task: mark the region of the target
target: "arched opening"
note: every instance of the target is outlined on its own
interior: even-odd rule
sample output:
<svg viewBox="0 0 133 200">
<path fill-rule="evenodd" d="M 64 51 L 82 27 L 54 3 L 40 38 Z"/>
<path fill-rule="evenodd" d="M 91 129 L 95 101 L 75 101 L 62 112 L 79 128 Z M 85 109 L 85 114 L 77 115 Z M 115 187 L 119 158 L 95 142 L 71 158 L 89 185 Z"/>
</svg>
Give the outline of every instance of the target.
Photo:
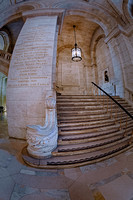
<svg viewBox="0 0 133 200">
<path fill-rule="evenodd" d="M 128 3 L 128 10 L 130 14 L 130 15 L 133 19 L 133 0 L 129 0 Z"/>
<path fill-rule="evenodd" d="M 9 39 L 8 34 L 4 31 L 0 31 L 0 50 L 7 51 L 8 51 L 9 45 Z"/>
<path fill-rule="evenodd" d="M 92 78 L 93 71 L 91 67 L 91 63 L 90 48 L 91 41 L 94 31 L 100 26 L 92 21 L 88 21 L 85 17 L 77 15 L 70 15 L 65 17 L 62 29 L 61 36 L 60 34 L 58 38 L 57 57 L 57 61 L 56 80 L 56 84 L 59 89 L 59 92 L 63 94 L 68 94 L 73 95 L 71 94 L 80 95 L 91 94 L 92 91 L 91 86 L 91 82 L 94 81 Z M 73 25 L 76 25 L 76 37 L 78 46 L 81 48 L 82 54 L 82 61 L 78 62 L 76 62 L 72 61 L 71 50 L 74 46 L 75 41 L 74 38 Z"/>
<path fill-rule="evenodd" d="M 7 119 L 7 115 L 6 110 L 7 112 L 6 103 L 6 94 L 7 80 L 7 76 L 1 72 L 0 73 L 0 120 L 2 120 L 2 121 Z"/>
</svg>

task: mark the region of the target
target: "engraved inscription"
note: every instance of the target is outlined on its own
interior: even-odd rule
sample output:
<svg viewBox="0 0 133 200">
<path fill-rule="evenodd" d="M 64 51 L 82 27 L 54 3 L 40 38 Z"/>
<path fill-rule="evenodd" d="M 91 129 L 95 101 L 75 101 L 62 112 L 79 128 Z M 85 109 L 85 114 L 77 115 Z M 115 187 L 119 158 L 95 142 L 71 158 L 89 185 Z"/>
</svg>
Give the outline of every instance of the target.
<svg viewBox="0 0 133 200">
<path fill-rule="evenodd" d="M 38 21 L 40 23 L 36 23 L 36 19 L 28 19 L 25 24 L 20 34 L 14 50 L 11 63 L 12 67 L 12 72 L 8 81 L 8 87 L 29 87 L 36 86 L 40 87 L 43 86 L 47 86 L 51 87 L 52 65 L 53 51 L 54 45 L 55 25 L 52 26 L 46 22 L 42 20 Z"/>
</svg>

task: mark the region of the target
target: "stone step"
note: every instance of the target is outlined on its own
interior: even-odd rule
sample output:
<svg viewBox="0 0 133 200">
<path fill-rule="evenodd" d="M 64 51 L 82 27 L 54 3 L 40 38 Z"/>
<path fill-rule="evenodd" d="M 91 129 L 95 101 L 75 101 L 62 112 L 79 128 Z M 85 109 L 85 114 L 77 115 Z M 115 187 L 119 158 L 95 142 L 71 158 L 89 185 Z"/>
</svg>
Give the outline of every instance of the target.
<svg viewBox="0 0 133 200">
<path fill-rule="evenodd" d="M 26 147 L 23 148 L 22 153 L 22 157 L 26 163 L 33 167 L 48 169 L 62 169 L 66 168 L 79 167 L 95 163 L 108 159 L 126 151 L 133 147 L 133 146 L 132 142 L 129 146 L 129 140 L 126 141 L 121 143 L 121 146 L 120 144 L 111 146 L 111 147 L 106 148 L 103 150 L 99 150 L 95 152 L 85 153 L 80 155 L 56 156 L 51 156 L 53 157 L 46 159 L 45 157 L 44 159 L 34 158 L 30 156 L 29 155 Z"/>
<path fill-rule="evenodd" d="M 76 137 L 72 139 L 71 136 L 66 137 L 68 138 L 60 139 L 58 141 L 58 145 L 64 145 L 68 144 L 66 145 L 70 144 L 68 145 L 73 144 L 78 144 L 92 142 L 100 140 L 108 139 L 106 138 L 110 139 L 114 137 L 122 134 L 124 132 L 122 131 L 116 131 L 118 132 L 114 132 L 106 135 L 102 135 L 100 134 L 96 136 L 96 135 L 91 137 L 90 138 L 88 134 L 88 137 L 85 138 L 85 137 L 81 139 L 82 138 L 78 138 Z"/>
<path fill-rule="evenodd" d="M 58 147 L 52 152 L 52 156 L 49 158 L 41 159 L 37 159 L 29 157 L 28 153 L 25 148 L 22 154 L 24 159 L 26 163 L 30 163 L 33 167 L 37 165 L 39 168 L 56 169 L 73 167 L 82 166 L 87 164 L 91 164 L 97 162 L 110 158 L 133 147 L 133 143 L 131 143 L 131 136 L 133 129 L 133 124 L 131 119 L 127 117 L 126 113 L 120 110 L 116 115 L 116 107 L 113 103 L 112 108 L 109 103 L 108 110 L 109 111 L 107 114 L 107 105 L 104 104 L 108 101 L 106 96 L 72 95 L 61 95 L 57 97 L 57 112 L 59 133 L 58 142 Z M 132 114 L 133 112 L 133 108 L 127 104 L 125 100 L 117 96 L 113 97 Z M 112 109 L 112 114 L 109 113 Z"/>
<path fill-rule="evenodd" d="M 114 119 L 119 118 L 119 119 L 124 118 L 128 118 L 132 120 L 124 111 L 120 112 L 117 112 L 119 113 L 113 112 L 112 113 L 112 117 L 114 117 Z M 129 113 L 132 114 L 132 112 Z M 111 117 L 111 112 L 110 115 Z"/>
<path fill-rule="evenodd" d="M 106 110 L 94 111 L 69 111 L 71 112 L 67 111 L 62 111 L 59 113 L 57 115 L 59 121 L 67 120 L 71 119 L 69 120 L 79 119 L 77 120 L 82 119 L 91 119 L 89 120 L 97 119 L 95 120 L 99 119 L 104 118 L 102 119 L 113 118 L 121 118 L 122 115 L 122 117 L 126 117 L 130 119 L 132 119 L 123 111 L 114 112 L 117 111 L 112 109 L 112 112 L 109 108 L 108 111 L 108 113 Z M 130 113 L 133 117 L 133 112 L 131 111 L 130 112 Z"/>
<path fill-rule="evenodd" d="M 125 141 L 130 140 L 131 137 L 129 136 L 126 138 L 122 136 L 120 136 L 115 138 L 115 137 L 111 140 L 107 140 L 106 142 L 106 140 L 103 142 L 96 141 L 94 145 L 92 141 L 90 145 L 89 143 L 74 145 L 76 146 L 72 145 L 67 145 L 62 147 L 61 149 L 60 145 L 52 154 L 54 156 L 60 156 L 77 155 L 87 153 L 98 151 L 102 150 L 109 147 L 120 144 Z"/>
<path fill-rule="evenodd" d="M 94 95 L 60 95 L 58 96 L 57 94 L 57 99 L 84 99 L 88 98 L 92 99 L 95 98 Z"/>
<path fill-rule="evenodd" d="M 63 107 L 61 106 L 69 107 L 73 106 L 71 107 L 75 106 L 73 107 L 78 106 L 91 106 L 100 105 L 100 103 L 99 105 L 97 101 L 90 102 L 92 101 L 88 102 L 81 102 L 83 101 L 75 102 L 66 102 L 68 103 L 64 102 L 58 102 L 57 100 L 57 107 Z"/>
<path fill-rule="evenodd" d="M 120 127 L 120 125 L 118 124 L 113 126 L 109 127 L 111 126 L 103 127 L 105 126 L 98 128 L 94 128 L 93 130 L 91 129 L 85 129 L 79 130 L 81 129 L 77 130 L 69 130 L 65 131 L 63 130 L 59 130 L 59 135 L 65 135 L 63 136 L 68 135 L 76 135 L 80 134 L 93 133 L 97 133 L 106 132 L 104 133 L 109 134 L 111 132 L 112 133 L 114 131 L 118 131 Z"/>
<path fill-rule="evenodd" d="M 105 96 L 103 97 L 97 96 L 99 97 L 95 96 L 73 96 L 75 97 L 71 96 L 71 98 L 67 97 L 63 97 L 57 98 L 57 102 L 70 101 L 70 102 L 79 101 L 81 102 L 82 100 L 85 101 L 96 101 L 94 102 L 100 101 L 98 102 L 107 101 L 111 101 L 109 102 L 113 101 L 109 98 Z M 128 103 L 123 99 L 119 98 L 114 98 L 116 101 L 124 103 Z"/>
<path fill-rule="evenodd" d="M 121 143 L 116 146 L 116 145 L 103 149 L 100 151 L 93 152 L 77 155 L 66 156 L 56 157 L 56 156 L 48 161 L 47 164 L 48 165 L 59 166 L 59 165 L 63 167 L 73 166 L 74 168 L 74 165 L 79 166 L 85 164 L 92 163 L 96 162 L 100 160 L 104 157 L 109 158 L 111 155 L 111 157 L 116 153 L 120 152 L 126 148 L 129 147 L 128 140 L 125 141 Z"/>
<path fill-rule="evenodd" d="M 104 106 L 102 103 L 98 102 L 68 102 L 66 103 L 62 102 L 58 103 L 57 101 L 57 108 L 60 108 L 58 109 L 63 108 L 81 108 L 79 107 L 83 108 L 86 107 L 90 108 L 91 106 L 93 107 L 98 106 L 100 109 L 100 107 L 104 108 L 102 107 L 107 107 L 107 103 L 109 108 L 110 107 L 111 107 L 109 104 L 110 103 L 104 102 Z M 128 108 L 132 109 L 133 111 L 133 108 L 129 105 L 126 103 L 121 103 L 122 106 Z M 116 104 L 113 104 L 112 107 L 118 107 Z"/>
<path fill-rule="evenodd" d="M 58 126 L 59 128 L 66 127 L 73 127 L 76 126 L 74 127 L 81 126 L 86 126 L 93 125 L 104 124 L 102 125 L 106 124 L 107 125 L 114 124 L 115 120 L 114 119 L 110 119 L 104 120 L 106 119 L 102 120 L 97 120 L 93 121 L 81 122 L 73 122 L 65 123 L 67 122 L 63 123 L 59 123 Z"/>
<path fill-rule="evenodd" d="M 64 122 L 65 123 L 66 122 L 77 121 L 75 120 L 80 121 L 92 121 L 97 120 L 98 121 L 99 120 L 110 119 L 110 114 L 105 114 L 107 115 L 102 114 L 97 116 L 95 115 L 90 116 L 92 115 L 82 115 L 82 117 L 80 116 L 75 115 L 71 116 L 58 116 L 58 121 L 60 122 Z"/>
<path fill-rule="evenodd" d="M 126 114 L 122 116 L 120 115 L 121 114 L 117 115 L 113 113 L 112 115 L 112 119 L 110 115 L 108 116 L 104 116 L 106 115 L 95 117 L 97 116 L 90 117 L 92 116 L 82 116 L 82 118 L 80 117 L 75 116 L 69 117 L 64 117 L 58 118 L 58 125 L 63 124 L 74 123 L 91 122 L 95 122 L 100 123 L 100 121 L 104 122 L 112 120 L 115 122 L 118 121 L 116 122 L 120 122 L 121 119 L 123 123 L 124 122 L 128 119 L 129 122 L 131 120 L 132 122 L 132 120 L 129 116 L 127 119 L 127 115 Z"/>
<path fill-rule="evenodd" d="M 68 107 L 62 106 L 61 108 L 61 106 L 57 108 L 57 112 L 64 111 L 68 111 L 66 110 L 71 111 L 69 110 L 73 111 L 78 110 L 78 111 L 83 110 L 99 110 L 103 109 L 103 106 L 99 105 L 91 106 L 93 105 L 89 106 L 72 106 Z"/>
<path fill-rule="evenodd" d="M 106 136 L 107 134 L 107 132 L 105 131 L 101 132 L 97 132 L 87 133 L 80 134 L 70 135 L 64 136 L 66 135 L 60 136 L 59 135 L 59 140 L 65 141 L 82 139 L 95 138 L 99 137 L 100 136 Z M 108 132 L 108 136 L 109 135 L 113 134 L 117 132 L 118 133 L 119 131 L 119 134 L 124 134 L 124 130 L 118 130 L 120 129 Z"/>
<path fill-rule="evenodd" d="M 97 100 L 95 99 L 89 99 L 85 98 L 87 99 L 57 99 L 57 104 L 70 102 L 71 103 L 77 103 L 84 102 L 91 103 L 89 102 L 95 103 L 93 102 L 97 103 Z"/>
<path fill-rule="evenodd" d="M 79 106 L 81 105 L 76 106 L 78 105 L 71 106 L 67 106 L 61 105 L 63 106 L 57 106 L 57 109 L 59 112 L 63 110 L 67 111 L 68 109 L 68 111 L 71 110 L 97 110 L 106 109 L 108 108 L 109 110 L 114 109 L 112 110 L 116 109 L 115 110 L 117 109 L 119 112 L 123 110 L 122 109 L 118 107 L 119 106 L 112 104 L 114 105 L 109 106 L 111 105 L 102 105 L 95 103 L 97 104 L 91 105 L 85 105 Z M 123 106 L 127 111 L 132 112 L 133 112 L 133 108 L 132 107 L 128 105 L 125 105 Z"/>
<path fill-rule="evenodd" d="M 71 126 L 67 127 L 63 127 L 59 128 L 59 130 L 64 131 L 77 130 L 75 131 L 79 130 L 83 130 L 88 129 L 86 130 L 90 129 L 92 130 L 93 129 L 99 129 L 104 127 L 105 128 L 109 127 L 108 128 L 108 129 L 111 128 L 119 126 L 118 127 L 121 125 L 117 124 L 113 123 L 115 122 L 111 122 L 107 124 L 100 124 L 88 125 L 84 126 L 80 125 L 81 126 L 69 127 Z"/>
<path fill-rule="evenodd" d="M 57 99 L 73 99 L 78 98 L 80 99 L 83 98 L 81 99 L 86 98 L 97 98 L 97 95 L 57 95 Z M 105 95 L 98 95 L 99 98 L 109 98 Z M 112 96 L 113 98 L 118 99 L 123 99 L 118 96 Z"/>
<path fill-rule="evenodd" d="M 98 140 L 90 142 L 85 143 L 81 143 L 80 145 L 80 143 L 74 144 L 58 145 L 57 150 L 56 148 L 56 153 L 57 151 L 59 152 L 63 151 L 61 150 L 64 149 L 64 151 L 68 151 L 68 149 L 74 149 L 72 150 L 81 148 L 84 149 L 88 148 L 88 146 L 94 146 L 103 144 L 103 142 L 107 142 L 112 141 L 108 139 L 110 138 L 104 138 L 104 140 Z M 92 138 L 96 136 L 97 137 L 100 135 L 98 134 L 94 134 L 96 135 L 90 134 L 84 134 L 82 135 L 75 135 L 75 137 L 77 137 L 78 139 L 78 137 L 82 139 L 83 135 L 84 135 L 84 138 L 87 138 L 89 135 L 90 139 L 92 136 Z M 119 135 L 114 136 L 113 140 L 114 139 L 118 139 L 122 137 L 124 137 L 124 132 L 122 129 L 121 132 Z M 64 139 L 69 137 L 71 136 L 64 136 L 61 138 L 65 138 Z M 74 135 L 72 135 L 71 138 L 72 139 L 74 138 L 75 140 Z M 103 134 L 103 135 L 107 135 L 105 134 L 107 133 Z M 130 134 L 129 132 L 128 134 Z"/>
<path fill-rule="evenodd" d="M 105 110 L 89 110 L 75 111 L 68 110 L 66 111 L 58 111 L 58 115 L 95 115 L 106 114 L 107 111 Z"/>
</svg>

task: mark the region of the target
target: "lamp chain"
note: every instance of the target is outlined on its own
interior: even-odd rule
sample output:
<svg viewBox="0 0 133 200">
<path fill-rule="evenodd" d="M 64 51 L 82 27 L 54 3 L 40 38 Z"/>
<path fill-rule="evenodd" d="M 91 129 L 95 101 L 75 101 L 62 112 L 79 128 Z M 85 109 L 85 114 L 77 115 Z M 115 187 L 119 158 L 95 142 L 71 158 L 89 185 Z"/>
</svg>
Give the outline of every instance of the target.
<svg viewBox="0 0 133 200">
<path fill-rule="evenodd" d="M 73 24 L 74 32 L 75 44 L 77 47 L 76 38 L 76 29 L 75 31 L 76 26 L 74 25 Z"/>
</svg>

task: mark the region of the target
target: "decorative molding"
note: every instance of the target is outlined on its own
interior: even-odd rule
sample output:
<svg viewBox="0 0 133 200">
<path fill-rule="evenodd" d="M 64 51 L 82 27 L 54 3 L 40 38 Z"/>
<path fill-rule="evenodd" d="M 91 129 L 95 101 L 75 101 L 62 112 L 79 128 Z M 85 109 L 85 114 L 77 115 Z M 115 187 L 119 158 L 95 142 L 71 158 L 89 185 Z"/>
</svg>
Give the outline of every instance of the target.
<svg viewBox="0 0 133 200">
<path fill-rule="evenodd" d="M 127 23 L 128 23 L 128 22 L 124 15 L 122 14 L 124 13 L 121 13 L 113 2 L 109 0 L 107 0 L 107 1 L 109 5 L 112 9 L 112 10 L 114 13 L 115 18 L 117 19 L 119 23 L 123 26 Z"/>
<path fill-rule="evenodd" d="M 4 61 L 6 61 L 9 65 L 9 63 L 11 59 L 11 54 L 2 50 L 0 50 L 0 59 L 4 59 Z"/>
<path fill-rule="evenodd" d="M 113 38 L 119 35 L 121 31 L 120 30 L 117 25 L 108 35 L 105 39 L 105 41 L 104 39 L 105 43 L 107 43 Z"/>
<path fill-rule="evenodd" d="M 122 34 L 128 37 L 132 34 L 133 34 L 133 31 L 132 26 L 127 27 L 127 29 L 126 30 L 120 26 L 119 25 L 113 29 L 108 35 L 105 39 L 105 43 L 108 43 L 111 39 L 116 37 L 121 34 Z"/>
<path fill-rule="evenodd" d="M 27 150 L 31 156 L 39 158 L 43 157 L 47 157 L 51 156 L 52 151 L 57 147 L 58 130 L 57 125 L 56 106 L 56 101 L 53 97 L 49 96 L 46 100 L 46 117 L 44 126 L 36 125 L 28 125 L 27 128 L 27 134 L 26 136 L 28 144 Z"/>
</svg>

